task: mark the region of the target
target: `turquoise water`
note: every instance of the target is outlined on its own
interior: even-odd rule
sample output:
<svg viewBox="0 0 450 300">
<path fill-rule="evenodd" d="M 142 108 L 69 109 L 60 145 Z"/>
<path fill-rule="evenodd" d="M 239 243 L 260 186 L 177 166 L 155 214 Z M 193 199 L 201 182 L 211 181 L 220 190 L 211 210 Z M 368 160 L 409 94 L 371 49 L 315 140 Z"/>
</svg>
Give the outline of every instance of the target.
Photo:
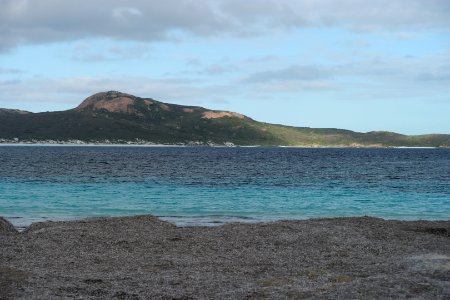
<svg viewBox="0 0 450 300">
<path fill-rule="evenodd" d="M 0 147 L 0 215 L 5 216 L 18 226 L 26 226 L 32 222 L 46 220 L 76 219 L 88 217 L 145 214 L 154 214 L 180 225 L 212 225 L 232 221 L 267 221 L 281 219 L 300 219 L 322 217 L 353 216 L 371 215 L 391 219 L 450 219 L 450 151 L 446 149 L 313 149 L 279 148 L 197 148 L 47 147 Z"/>
</svg>

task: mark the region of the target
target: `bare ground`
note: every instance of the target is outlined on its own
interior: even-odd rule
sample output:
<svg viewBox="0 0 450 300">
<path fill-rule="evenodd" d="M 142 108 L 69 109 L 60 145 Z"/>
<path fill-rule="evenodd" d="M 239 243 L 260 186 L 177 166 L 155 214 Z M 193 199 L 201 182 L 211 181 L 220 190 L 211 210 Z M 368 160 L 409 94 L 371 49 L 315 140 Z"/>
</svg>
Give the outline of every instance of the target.
<svg viewBox="0 0 450 300">
<path fill-rule="evenodd" d="M 299 221 L 284 221 L 262 224 L 229 224 L 217 227 L 202 227 L 180 228 L 151 216 L 94 219 L 80 221 L 35 223 L 21 233 L 15 232 L 5 220 L 0 218 L 0 299 L 250 299 L 380 299 L 393 298 L 450 299 L 450 221 L 431 222 L 421 221 L 387 221 L 371 217 L 355 218 L 319 219 Z"/>
</svg>

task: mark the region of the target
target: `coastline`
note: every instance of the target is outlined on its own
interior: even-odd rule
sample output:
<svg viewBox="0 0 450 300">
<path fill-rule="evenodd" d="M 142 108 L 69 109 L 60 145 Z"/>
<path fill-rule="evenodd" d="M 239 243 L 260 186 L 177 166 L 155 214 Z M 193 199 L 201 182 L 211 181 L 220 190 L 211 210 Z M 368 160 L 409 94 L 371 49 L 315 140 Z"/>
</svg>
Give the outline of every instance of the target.
<svg viewBox="0 0 450 300">
<path fill-rule="evenodd" d="M 22 299 L 37 298 L 56 299 L 60 298 L 167 299 L 253 299 L 394 298 L 444 299 L 450 297 L 450 221 L 400 221 L 366 217 L 316 219 L 262 223 L 230 223 L 215 227 L 179 227 L 149 215 L 142 216 L 102 218 L 72 221 L 35 223 L 21 233 L 16 232 L 3 218 L 0 223 L 0 298 L 13 298 Z"/>
<path fill-rule="evenodd" d="M 78 142 L 62 142 L 58 141 L 50 142 L 0 142 L 0 147 L 17 146 L 67 147 L 143 147 L 181 147 L 179 148 L 188 147 L 202 147 L 225 148 L 251 148 L 266 147 L 300 149 L 449 149 L 450 147 L 431 147 L 409 146 L 382 146 L 378 145 L 374 146 L 370 145 L 331 145 L 327 146 L 321 145 L 301 145 L 297 146 L 289 145 L 274 145 L 270 146 L 258 145 L 236 145 L 232 143 L 226 144 L 205 143 L 197 142 L 182 144 L 161 144 L 148 142 L 138 143 L 133 142 L 121 143 L 88 142 L 76 143 Z"/>
<path fill-rule="evenodd" d="M 311 216 L 298 217 L 290 216 L 271 216 L 259 217 L 251 215 L 161 215 L 152 214 L 152 216 L 160 220 L 171 224 L 179 228 L 202 227 L 216 227 L 234 223 L 247 224 L 269 224 L 279 222 L 299 222 L 309 220 L 333 219 L 344 218 L 364 218 L 368 215 L 345 215 Z M 22 232 L 35 224 L 44 223 L 67 222 L 84 222 L 99 219 L 122 218 L 128 218 L 143 215 L 141 214 L 119 214 L 117 215 L 101 215 L 79 216 L 71 216 L 35 217 L 31 218 L 16 216 L 3 216 L 4 219 L 13 225 L 18 232 Z M 409 222 L 445 222 L 450 221 L 450 219 L 436 218 L 404 218 L 389 216 L 391 217 L 384 216 L 372 215 L 369 217 L 381 219 L 386 221 Z"/>
</svg>

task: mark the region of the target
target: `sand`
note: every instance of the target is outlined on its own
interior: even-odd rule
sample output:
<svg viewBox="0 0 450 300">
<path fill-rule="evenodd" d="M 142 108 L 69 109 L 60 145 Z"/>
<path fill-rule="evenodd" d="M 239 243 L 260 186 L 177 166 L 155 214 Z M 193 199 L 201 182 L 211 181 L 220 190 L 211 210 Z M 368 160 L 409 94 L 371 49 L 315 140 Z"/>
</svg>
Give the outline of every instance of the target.
<svg viewBox="0 0 450 300">
<path fill-rule="evenodd" d="M 431 222 L 421 221 L 387 221 L 371 217 L 354 218 L 318 219 L 298 221 L 283 221 L 261 224 L 231 224 L 215 227 L 200 227 L 180 228 L 151 216 L 107 218 L 76 221 L 35 223 L 19 234 L 4 220 L 0 219 L 0 299 L 250 299 L 380 299 L 393 298 L 450 299 L 450 221 Z"/>
</svg>

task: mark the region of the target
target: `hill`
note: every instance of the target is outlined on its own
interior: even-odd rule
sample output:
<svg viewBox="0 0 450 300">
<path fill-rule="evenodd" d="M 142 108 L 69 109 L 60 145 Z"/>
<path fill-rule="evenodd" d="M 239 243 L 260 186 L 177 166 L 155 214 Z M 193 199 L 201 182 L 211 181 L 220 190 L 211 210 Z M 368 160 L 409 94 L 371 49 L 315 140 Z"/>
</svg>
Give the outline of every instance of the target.
<svg viewBox="0 0 450 300">
<path fill-rule="evenodd" d="M 7 109 L 0 109 L 0 142 L 23 141 L 23 142 L 56 141 L 108 142 L 115 143 L 138 142 L 142 143 L 146 142 L 168 144 L 211 144 L 264 145 L 304 146 L 383 147 L 395 146 L 450 147 L 450 135 L 441 134 L 410 136 L 389 132 L 374 132 L 362 133 L 339 129 L 317 129 L 305 127 L 295 127 L 271 124 L 256 121 L 239 113 L 224 111 L 211 110 L 195 106 L 185 106 L 165 103 L 149 98 L 142 98 L 115 91 L 96 93 L 87 98 L 76 108 L 65 111 L 36 113 Z"/>
</svg>

